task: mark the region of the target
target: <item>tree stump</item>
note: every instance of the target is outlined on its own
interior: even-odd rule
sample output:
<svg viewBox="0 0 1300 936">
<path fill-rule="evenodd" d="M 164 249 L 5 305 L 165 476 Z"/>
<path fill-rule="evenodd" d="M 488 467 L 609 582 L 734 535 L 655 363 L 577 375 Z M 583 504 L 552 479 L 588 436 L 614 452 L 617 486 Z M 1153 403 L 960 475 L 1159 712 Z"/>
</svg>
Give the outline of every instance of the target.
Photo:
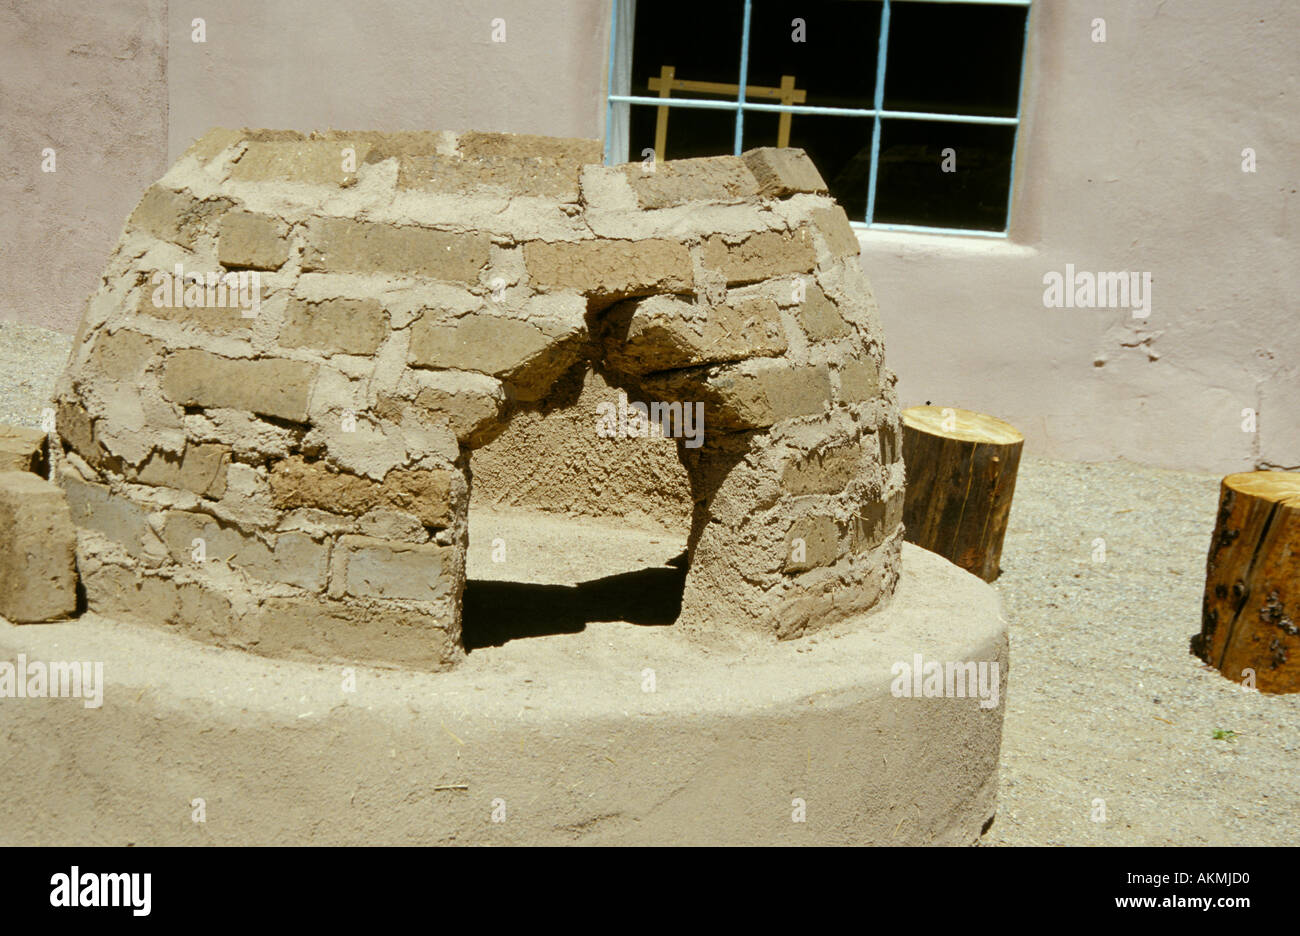
<svg viewBox="0 0 1300 936">
<path fill-rule="evenodd" d="M 910 407 L 902 413 L 902 444 L 906 475 L 904 518 L 906 540 L 943 557 L 990 583 L 1000 574 L 1000 559 L 1024 437 L 1011 425 L 993 417 L 960 409 L 927 405 Z"/>
<path fill-rule="evenodd" d="M 1248 682 L 1252 671 L 1255 689 L 1277 693 L 1300 692 L 1300 473 L 1257 471 L 1229 475 L 1221 482 L 1219 511 L 1208 557 L 1201 632 L 1193 641 L 1193 652 L 1230 679 Z"/>
</svg>

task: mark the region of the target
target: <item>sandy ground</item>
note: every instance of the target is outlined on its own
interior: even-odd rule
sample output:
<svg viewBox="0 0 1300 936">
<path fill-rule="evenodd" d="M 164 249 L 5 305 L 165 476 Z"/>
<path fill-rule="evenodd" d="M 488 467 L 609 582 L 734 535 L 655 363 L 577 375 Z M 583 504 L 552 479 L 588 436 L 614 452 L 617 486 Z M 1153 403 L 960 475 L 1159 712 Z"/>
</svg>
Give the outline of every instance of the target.
<svg viewBox="0 0 1300 936">
<path fill-rule="evenodd" d="M 1292 845 L 1300 841 L 1300 695 L 1270 696 L 1244 690 L 1191 657 L 1187 642 L 1199 628 L 1205 561 L 1216 508 L 1218 476 L 1150 469 L 1122 463 L 1078 464 L 1028 458 L 1022 463 L 998 587 L 1011 633 L 1011 659 L 997 817 L 985 837 L 986 844 L 1024 845 L 1159 844 Z M 571 521 L 545 515 L 471 510 L 470 573 L 465 608 L 481 647 L 536 634 L 596 627 L 591 607 L 615 602 L 620 618 L 648 624 L 668 623 L 680 594 L 681 573 L 672 563 L 684 545 L 684 532 Z M 0 321 L 0 421 L 37 427 L 55 380 L 65 363 L 70 336 Z M 554 586 L 541 607 L 525 583 Z M 492 561 L 493 539 L 504 542 L 506 562 Z M 493 622 L 522 620 L 507 630 Z M 617 531 L 618 551 L 608 548 Z"/>
</svg>

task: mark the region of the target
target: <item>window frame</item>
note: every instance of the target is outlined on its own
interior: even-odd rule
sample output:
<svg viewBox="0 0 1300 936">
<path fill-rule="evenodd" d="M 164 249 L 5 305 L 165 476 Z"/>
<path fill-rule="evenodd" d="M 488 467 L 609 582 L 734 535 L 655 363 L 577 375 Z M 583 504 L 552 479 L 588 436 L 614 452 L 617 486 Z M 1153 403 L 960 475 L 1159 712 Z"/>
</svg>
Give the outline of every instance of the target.
<svg viewBox="0 0 1300 936">
<path fill-rule="evenodd" d="M 736 117 L 733 152 L 738 156 L 742 151 L 745 112 L 854 117 L 874 120 L 866 215 L 864 221 L 850 221 L 856 230 L 902 232 L 1000 238 L 1009 238 L 1016 179 L 1015 172 L 1024 97 L 1030 22 L 1033 0 L 881 0 L 881 20 L 876 53 L 876 75 L 873 107 L 864 109 L 801 105 L 755 103 L 744 100 L 748 77 L 749 49 L 753 0 L 735 0 L 743 3 L 739 91 L 735 100 L 641 96 L 628 93 L 614 93 L 616 88 L 631 89 L 631 44 L 635 22 L 627 22 L 629 12 L 634 14 L 636 0 L 611 0 L 611 26 L 604 148 L 604 164 L 612 165 L 616 118 L 622 119 L 623 135 L 633 105 L 675 108 L 696 108 L 735 111 Z M 998 117 L 966 114 L 887 110 L 883 104 L 886 75 L 891 7 L 892 3 L 945 3 L 990 6 L 1013 6 L 1026 8 L 1015 117 Z M 881 128 L 883 119 L 916 120 L 945 123 L 1014 126 L 1005 223 L 1002 231 L 874 222 Z M 624 109 L 616 115 L 616 105 Z"/>
</svg>

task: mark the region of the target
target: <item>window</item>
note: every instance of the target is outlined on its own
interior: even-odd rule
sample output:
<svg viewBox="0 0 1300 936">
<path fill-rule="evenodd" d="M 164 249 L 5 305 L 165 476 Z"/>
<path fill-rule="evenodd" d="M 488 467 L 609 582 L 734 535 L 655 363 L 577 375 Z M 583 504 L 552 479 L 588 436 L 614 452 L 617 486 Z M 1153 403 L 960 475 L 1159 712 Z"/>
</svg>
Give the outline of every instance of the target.
<svg viewBox="0 0 1300 936">
<path fill-rule="evenodd" d="M 1005 236 L 1008 226 L 1030 0 L 654 0 L 614 0 L 605 162 L 640 160 L 653 151 L 659 160 L 742 152 L 753 147 L 787 145 L 805 149 L 855 224 L 875 228 Z"/>
</svg>

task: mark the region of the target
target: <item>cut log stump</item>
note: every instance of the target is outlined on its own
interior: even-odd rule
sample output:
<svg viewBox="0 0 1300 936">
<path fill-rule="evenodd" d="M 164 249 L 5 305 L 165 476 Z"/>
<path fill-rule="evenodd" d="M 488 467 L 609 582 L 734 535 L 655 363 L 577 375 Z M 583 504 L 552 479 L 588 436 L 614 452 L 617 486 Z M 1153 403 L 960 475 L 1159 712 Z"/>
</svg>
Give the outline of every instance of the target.
<svg viewBox="0 0 1300 936">
<path fill-rule="evenodd" d="M 1278 693 L 1300 692 L 1300 473 L 1261 471 L 1228 475 L 1221 483 L 1219 512 L 1208 558 L 1201 633 L 1193 640 L 1193 652 L 1228 678 L 1248 684 L 1252 673 L 1255 689 Z"/>
<path fill-rule="evenodd" d="M 1023 442 L 1022 434 L 1003 420 L 966 410 L 926 405 L 907 408 L 902 414 L 902 444 L 906 475 L 904 515 L 905 540 L 937 554 L 990 583 L 1000 574 L 1000 560 Z"/>
</svg>

